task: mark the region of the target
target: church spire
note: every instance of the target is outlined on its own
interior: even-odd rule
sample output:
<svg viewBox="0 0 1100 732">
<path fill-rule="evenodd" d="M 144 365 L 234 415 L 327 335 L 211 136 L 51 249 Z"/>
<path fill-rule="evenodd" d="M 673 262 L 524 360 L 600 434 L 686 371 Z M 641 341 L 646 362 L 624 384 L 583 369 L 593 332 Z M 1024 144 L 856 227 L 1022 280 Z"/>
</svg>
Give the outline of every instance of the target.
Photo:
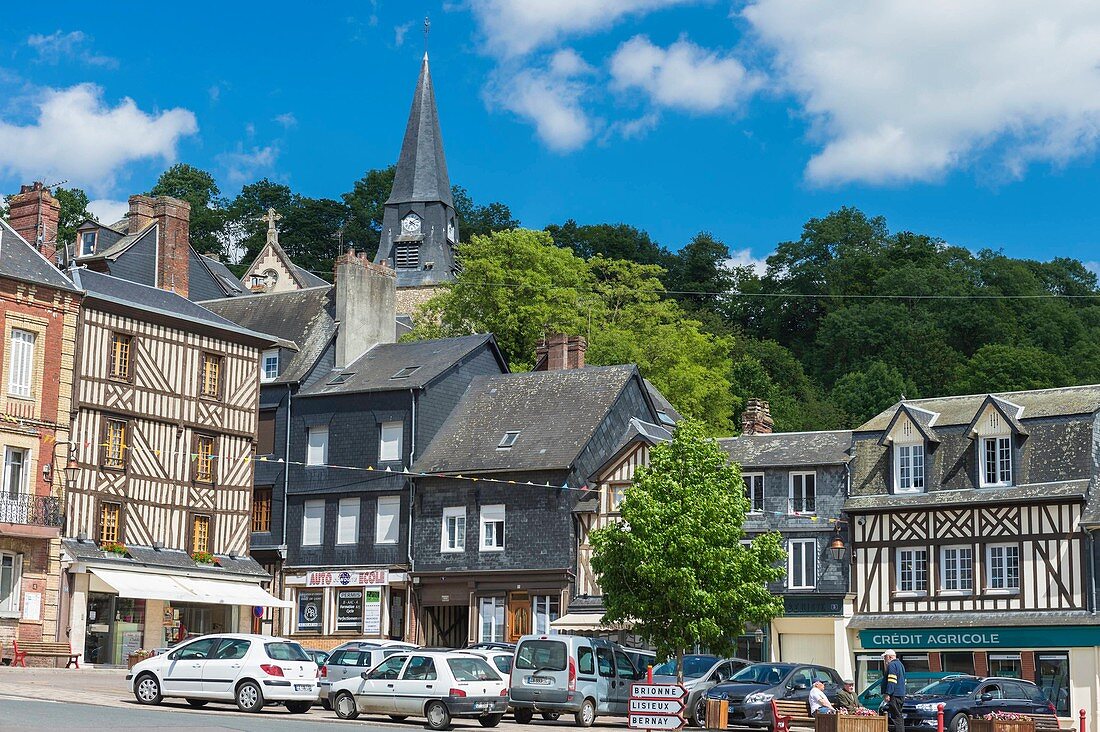
<svg viewBox="0 0 1100 732">
<path fill-rule="evenodd" d="M 396 170 L 393 188 L 387 204 L 397 204 L 415 202 L 441 202 L 453 208 L 453 202 L 429 66 L 428 54 L 425 52 Z"/>
</svg>

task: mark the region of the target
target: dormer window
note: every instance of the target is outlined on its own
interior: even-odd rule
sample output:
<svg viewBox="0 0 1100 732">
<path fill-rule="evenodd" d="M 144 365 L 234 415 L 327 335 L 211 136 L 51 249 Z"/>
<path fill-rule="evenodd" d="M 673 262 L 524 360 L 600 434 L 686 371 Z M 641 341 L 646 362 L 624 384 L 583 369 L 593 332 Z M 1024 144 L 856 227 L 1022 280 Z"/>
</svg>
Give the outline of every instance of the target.
<svg viewBox="0 0 1100 732">
<path fill-rule="evenodd" d="M 981 487 L 1003 487 L 1012 485 L 1012 442 L 1010 436 L 981 437 L 979 448 L 981 455 Z"/>
<path fill-rule="evenodd" d="M 97 234 L 95 230 L 83 232 L 81 235 L 80 248 L 80 256 L 89 256 L 94 254 Z"/>
<path fill-rule="evenodd" d="M 328 385 L 337 385 L 342 384 L 348 381 L 355 373 L 345 372 L 337 375 L 331 379 L 328 383 Z"/>
<path fill-rule="evenodd" d="M 271 381 L 279 377 L 279 352 L 276 348 L 271 350 L 264 351 L 262 357 L 262 372 L 261 381 Z"/>
<path fill-rule="evenodd" d="M 508 431 L 503 436 L 498 445 L 497 449 L 510 449 L 515 443 L 519 435 L 519 431 Z"/>
<path fill-rule="evenodd" d="M 908 444 L 895 444 L 894 452 L 895 462 L 895 493 L 917 493 L 925 491 L 925 448 L 923 442 Z"/>
</svg>

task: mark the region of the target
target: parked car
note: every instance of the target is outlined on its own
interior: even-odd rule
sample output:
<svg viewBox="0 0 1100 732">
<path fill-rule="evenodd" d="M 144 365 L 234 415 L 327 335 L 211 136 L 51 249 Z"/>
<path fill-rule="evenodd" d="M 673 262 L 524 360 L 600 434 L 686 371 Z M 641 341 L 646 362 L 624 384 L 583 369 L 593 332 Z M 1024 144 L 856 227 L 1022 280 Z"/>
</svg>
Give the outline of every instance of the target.
<svg viewBox="0 0 1100 732">
<path fill-rule="evenodd" d="M 134 665 L 126 677 L 138 702 L 147 705 L 159 704 L 165 697 L 184 698 L 191 706 L 200 707 L 211 701 L 235 701 L 240 711 L 257 712 L 268 702 L 281 702 L 293 713 L 306 713 L 318 697 L 318 667 L 298 643 L 278 637 L 244 634 L 220 634 L 203 636 L 177 645 L 164 654 L 151 657 Z"/>
<path fill-rule="evenodd" d="M 345 642 L 333 650 L 326 662 L 321 668 L 319 674 L 319 700 L 324 709 L 331 709 L 330 700 L 330 689 L 333 684 L 348 678 L 355 677 L 361 673 L 374 667 L 390 656 L 404 652 L 408 650 L 396 647 L 383 647 L 372 641 L 357 641 Z"/>
<path fill-rule="evenodd" d="M 657 667 L 658 663 L 657 654 L 653 651 L 628 647 L 623 647 L 623 650 L 631 661 L 636 669 L 643 672 L 648 672 L 649 666 Z"/>
<path fill-rule="evenodd" d="M 1032 714 L 1056 714 L 1055 707 L 1040 688 L 1032 682 L 1013 678 L 956 675 L 928 684 L 913 695 L 905 698 L 902 710 L 906 729 L 926 731 L 937 727 L 937 706 L 943 703 L 945 726 L 953 732 L 969 732 L 969 717 L 983 715 L 998 711 Z"/>
<path fill-rule="evenodd" d="M 471 646 L 460 652 L 479 656 L 488 661 L 505 678 L 510 677 L 514 659 L 514 652 L 502 650 L 487 650 Z M 560 712 L 542 712 L 542 718 L 551 721 L 556 720 L 560 717 Z M 508 712 L 513 714 L 515 709 L 509 705 Z M 482 645 L 493 645 L 502 646 L 507 644 L 478 644 Z"/>
<path fill-rule="evenodd" d="M 749 660 L 734 658 L 720 658 L 716 656 L 703 654 L 684 655 L 683 662 L 684 685 L 688 692 L 685 702 L 685 717 L 690 724 L 697 727 L 706 727 L 706 692 L 718 684 L 730 679 L 735 672 L 752 664 Z M 653 668 L 654 683 L 676 683 L 676 659 L 671 659 Z"/>
<path fill-rule="evenodd" d="M 484 641 L 477 643 L 469 644 L 466 648 L 470 650 L 497 650 L 514 652 L 515 648 L 515 644 L 509 643 Z"/>
<path fill-rule="evenodd" d="M 329 655 L 329 652 L 317 649 L 308 649 L 309 648 L 303 650 L 312 658 L 318 667 L 320 667 L 324 665 Z"/>
<path fill-rule="evenodd" d="M 631 684 L 645 677 L 645 673 L 636 669 L 622 647 L 609 641 L 572 636 L 527 635 L 522 637 L 518 643 L 511 676 L 509 694 L 517 723 L 530 723 L 534 713 L 571 712 L 578 727 L 590 727 L 599 715 L 626 716 Z"/>
<path fill-rule="evenodd" d="M 774 725 L 771 703 L 772 699 L 783 700 L 808 700 L 810 690 L 813 683 L 819 680 L 825 684 L 825 693 L 832 700 L 841 687 L 842 679 L 835 669 L 817 665 L 780 662 L 782 663 L 758 663 L 747 666 L 736 672 L 727 682 L 716 685 L 705 696 L 709 699 L 726 699 L 729 703 L 728 722 L 730 727 L 741 726 L 772 729 Z"/>
<path fill-rule="evenodd" d="M 913 695 L 933 681 L 959 675 L 954 672 L 936 672 L 906 671 L 906 695 Z M 885 681 L 881 678 L 868 685 L 856 698 L 862 707 L 875 711 L 880 711 L 884 703 L 883 686 Z"/>
<path fill-rule="evenodd" d="M 386 715 L 398 722 L 410 716 L 426 717 L 428 727 L 433 730 L 449 730 L 453 718 L 477 718 L 482 727 L 496 727 L 508 707 L 507 682 L 484 659 L 466 652 L 450 651 L 414 651 L 391 656 L 369 671 L 333 684 L 330 690 L 332 708 L 341 719 L 355 719 L 362 713 Z"/>
</svg>

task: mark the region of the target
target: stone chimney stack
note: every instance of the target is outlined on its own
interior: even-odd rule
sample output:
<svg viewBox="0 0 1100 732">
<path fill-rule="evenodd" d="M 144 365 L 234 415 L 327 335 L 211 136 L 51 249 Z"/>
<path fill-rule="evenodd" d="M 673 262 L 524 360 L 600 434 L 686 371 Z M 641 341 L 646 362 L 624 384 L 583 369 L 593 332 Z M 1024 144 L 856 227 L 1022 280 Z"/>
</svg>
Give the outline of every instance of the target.
<svg viewBox="0 0 1100 732">
<path fill-rule="evenodd" d="M 337 258 L 334 266 L 337 330 L 335 362 L 337 369 L 347 366 L 376 344 L 394 342 L 396 333 L 396 272 L 385 265 L 374 265 L 366 255 L 349 248 L 347 253 Z"/>
<path fill-rule="evenodd" d="M 129 212 L 127 222 L 127 234 L 135 234 L 143 230 L 153 222 L 155 201 L 152 197 L 141 195 L 134 195 L 129 197 Z"/>
<path fill-rule="evenodd" d="M 190 204 L 182 200 L 166 196 L 158 196 L 153 201 L 152 214 L 158 225 L 157 260 L 157 287 L 174 292 L 184 297 L 189 295 L 189 270 L 190 258 L 189 225 Z M 143 209 L 144 203 L 138 203 L 139 211 Z"/>
<path fill-rule="evenodd" d="M 742 415 L 742 435 L 769 434 L 773 433 L 773 422 L 770 412 L 770 403 L 766 400 L 749 398 Z"/>
<path fill-rule="evenodd" d="M 60 210 L 60 203 L 41 182 L 35 182 L 31 185 L 22 185 L 19 193 L 12 197 L 9 203 L 9 220 L 13 229 L 52 263 L 56 264 L 58 244 L 57 235 Z"/>
<path fill-rule="evenodd" d="M 570 336 L 563 334 L 552 334 L 540 341 L 536 348 L 536 370 L 552 371 L 557 370 L 580 369 L 585 367 L 585 354 L 587 347 L 586 339 L 582 336 Z"/>
</svg>

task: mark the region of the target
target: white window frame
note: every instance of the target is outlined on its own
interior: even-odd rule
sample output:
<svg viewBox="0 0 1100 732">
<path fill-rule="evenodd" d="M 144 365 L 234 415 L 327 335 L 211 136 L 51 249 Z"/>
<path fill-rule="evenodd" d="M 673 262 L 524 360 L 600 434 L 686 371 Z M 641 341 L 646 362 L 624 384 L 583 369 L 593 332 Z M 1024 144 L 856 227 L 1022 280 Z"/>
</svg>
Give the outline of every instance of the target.
<svg viewBox="0 0 1100 732">
<path fill-rule="evenodd" d="M 895 576 L 896 580 L 896 595 L 923 596 L 928 595 L 929 579 L 929 552 L 927 547 L 903 547 L 897 549 L 895 554 L 896 564 Z M 918 567 L 920 556 L 923 555 L 923 586 L 920 586 L 921 577 Z M 905 554 L 911 554 L 911 565 L 907 573 L 905 565 Z M 912 586 L 906 587 L 906 582 Z"/>
<path fill-rule="evenodd" d="M 302 547 L 311 546 L 322 546 L 324 541 L 325 499 L 320 499 L 304 501 L 303 510 L 301 543 Z M 310 542 L 311 522 L 316 522 L 316 540 Z"/>
<path fill-rule="evenodd" d="M 619 513 L 625 496 L 625 492 L 632 484 L 628 481 L 617 481 L 607 483 L 609 500 L 608 510 L 612 513 Z"/>
<path fill-rule="evenodd" d="M 789 590 L 809 590 L 816 589 L 817 571 L 817 540 L 813 538 L 793 538 L 788 540 L 788 552 L 787 585 Z M 796 553 L 801 561 L 801 568 L 802 582 L 797 584 L 794 582 Z M 796 551 L 795 546 L 802 547 L 800 551 Z"/>
<path fill-rule="evenodd" d="M 10 446 L 5 446 L 3 456 L 3 497 L 13 499 L 27 493 L 28 475 L 30 464 L 30 449 Z M 20 455 L 17 485 L 12 485 L 12 471 L 15 464 L 13 458 L 16 454 Z"/>
<path fill-rule="evenodd" d="M 506 538 L 506 525 L 505 506 L 501 504 L 481 506 L 479 521 L 479 550 L 485 552 L 498 551 L 504 551 Z M 487 526 L 493 525 L 492 543 L 487 535 Z"/>
<path fill-rule="evenodd" d="M 1009 487 L 1013 485 L 1013 440 L 1011 434 L 981 436 L 978 442 L 980 475 L 979 475 L 980 487 Z M 995 442 L 996 462 L 994 468 L 997 481 L 988 481 L 988 469 L 987 446 L 988 442 Z"/>
<path fill-rule="evenodd" d="M 974 556 L 973 547 L 969 545 L 954 545 L 940 547 L 940 594 L 947 595 L 969 595 L 973 593 L 974 583 Z M 953 567 L 956 573 L 956 587 L 949 587 L 948 569 Z M 964 569 L 961 552 L 967 552 L 969 556 L 968 567 Z M 949 559 L 949 553 L 954 553 L 953 557 Z M 963 587 L 966 583 L 969 587 Z"/>
<path fill-rule="evenodd" d="M 342 498 L 338 502 L 338 512 L 337 516 L 336 545 L 353 545 L 358 543 L 359 532 L 360 506 L 361 501 L 359 496 Z"/>
<path fill-rule="evenodd" d="M 507 605 L 504 596 L 481 597 L 478 604 L 479 619 L 479 642 L 501 642 L 505 641 L 506 609 Z M 488 628 L 486 613 L 488 607 L 492 613 L 488 618 Z"/>
<path fill-rule="evenodd" d="M 10 352 L 8 394 L 20 398 L 31 398 L 33 385 L 35 348 L 37 335 L 34 331 L 18 328 L 12 328 L 9 344 Z"/>
<path fill-rule="evenodd" d="M 402 420 L 381 422 L 379 429 L 379 462 L 400 462 L 402 458 L 403 429 L 404 425 Z"/>
<path fill-rule="evenodd" d="M 537 595 L 532 595 L 532 619 L 531 634 L 544 635 L 557 634 L 550 624 L 561 616 L 561 600 L 560 595 Z"/>
<path fill-rule="evenodd" d="M 743 473 L 742 478 L 745 485 L 746 493 L 746 497 L 749 502 L 749 513 L 754 514 L 760 514 L 764 512 L 765 489 L 765 474 L 761 472 L 756 472 L 752 473 Z M 759 497 L 755 490 L 754 482 L 759 479 Z M 759 498 L 759 503 L 755 500 Z"/>
<path fill-rule="evenodd" d="M 329 441 L 329 430 L 327 425 L 317 425 L 308 427 L 306 466 L 315 466 L 327 464 Z"/>
<path fill-rule="evenodd" d="M 895 442 L 893 454 L 894 460 L 894 494 L 907 494 L 924 493 L 926 484 L 927 452 L 924 440 L 916 441 Z"/>
<path fill-rule="evenodd" d="M 987 544 L 985 552 L 986 568 L 986 591 L 993 593 L 1015 594 L 1020 591 L 1022 565 L 1022 559 L 1019 545 L 1012 543 Z M 1015 585 L 1009 585 L 1009 566 L 1008 559 L 1010 554 L 1015 555 Z M 998 562 L 1003 562 L 1002 573 L 1002 586 L 998 587 L 994 585 L 994 572 Z M 1003 550 L 1003 554 L 999 559 L 995 559 L 995 555 L 1002 552 L 998 550 Z"/>
<path fill-rule="evenodd" d="M 378 496 L 376 500 L 375 535 L 375 544 L 382 545 L 394 545 L 398 543 L 400 534 L 401 502 L 401 495 L 389 495 L 387 496 Z"/>
<path fill-rule="evenodd" d="M 269 382 L 278 378 L 279 372 L 279 353 L 278 349 L 271 349 L 263 351 L 261 358 L 261 382 Z M 273 364 L 273 374 L 268 368 Z"/>
<path fill-rule="evenodd" d="M 453 506 L 443 508 L 440 552 L 445 553 L 461 553 L 465 551 L 466 516 L 466 506 Z M 450 527 L 453 522 L 455 527 L 454 540 L 452 543 Z"/>
<path fill-rule="evenodd" d="M 816 515 L 816 471 L 791 471 L 789 474 L 789 498 L 788 513 L 802 515 Z M 796 511 L 796 494 L 795 489 L 796 477 L 801 477 L 801 503 L 805 508 L 806 498 L 806 483 L 805 479 L 807 476 L 812 477 L 814 486 L 813 494 L 814 496 L 814 503 L 813 510 L 808 510 Z"/>
<path fill-rule="evenodd" d="M 0 551 L 0 591 L 2 589 L 3 559 L 10 558 L 12 567 L 11 589 L 7 597 L 0 596 L 0 616 L 13 617 L 18 617 L 20 613 L 21 579 L 22 569 L 22 554 L 8 551 Z"/>
<path fill-rule="evenodd" d="M 94 255 L 98 237 L 98 231 L 96 230 L 81 232 L 80 239 L 80 256 L 89 256 Z M 91 246 L 90 250 L 86 249 L 87 236 L 91 233 Z"/>
</svg>

